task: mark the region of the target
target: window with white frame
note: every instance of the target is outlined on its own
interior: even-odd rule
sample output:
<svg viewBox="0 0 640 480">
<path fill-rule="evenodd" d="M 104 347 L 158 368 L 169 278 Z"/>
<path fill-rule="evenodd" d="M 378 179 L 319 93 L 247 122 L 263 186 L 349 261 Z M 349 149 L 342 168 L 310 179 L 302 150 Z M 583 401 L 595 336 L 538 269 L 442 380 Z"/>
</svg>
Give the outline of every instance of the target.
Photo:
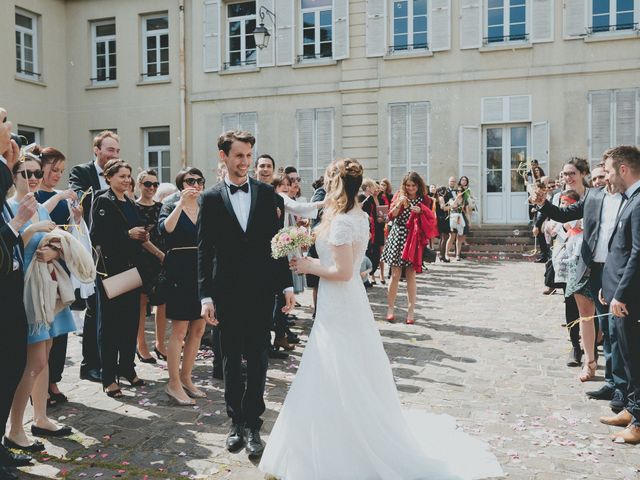
<svg viewBox="0 0 640 480">
<path fill-rule="evenodd" d="M 394 103 L 388 105 L 389 125 L 389 175 L 391 183 L 395 187 L 399 186 L 404 176 L 410 171 L 416 171 L 427 181 L 429 177 L 429 126 L 430 106 L 429 102 L 415 102 L 411 103 Z"/>
<path fill-rule="evenodd" d="M 637 29 L 638 21 L 634 14 L 637 6 L 635 0 L 589 0 L 591 8 L 591 32 L 596 33 L 614 31 L 620 31 Z"/>
<path fill-rule="evenodd" d="M 257 112 L 241 112 L 239 113 L 223 113 L 221 121 L 222 125 L 222 132 L 225 132 L 229 130 L 238 130 L 251 132 L 256 140 L 253 150 L 254 158 L 256 154 L 258 142 L 258 137 Z"/>
<path fill-rule="evenodd" d="M 487 20 L 485 44 L 489 44 L 501 42 L 520 41 L 527 39 L 527 11 L 526 0 L 488 0 L 487 4 Z"/>
<path fill-rule="evenodd" d="M 143 17 L 143 60 L 144 70 L 142 74 L 143 80 L 161 77 L 167 77 L 169 74 L 169 25 L 168 16 L 165 12 L 164 14 L 151 16 Z"/>
<path fill-rule="evenodd" d="M 169 127 L 144 128 L 144 163 L 145 169 L 155 169 L 158 173 L 158 178 L 160 182 L 171 182 L 170 147 L 170 131 Z"/>
<path fill-rule="evenodd" d="M 393 42 L 391 51 L 408 51 L 418 49 L 428 49 L 427 6 L 428 0 L 393 0 L 393 7 L 392 34 Z"/>
<path fill-rule="evenodd" d="M 333 51 L 333 4 L 332 0 L 301 0 L 302 52 L 300 60 L 332 57 Z"/>
<path fill-rule="evenodd" d="M 630 89 L 589 91 L 589 156 L 592 163 L 599 163 L 605 150 L 616 145 L 640 145 L 640 127 L 638 117 L 640 109 L 640 87 Z"/>
<path fill-rule="evenodd" d="M 319 108 L 317 109 L 299 109 L 296 113 L 297 147 L 296 167 L 303 182 L 302 186 L 303 192 L 310 193 L 309 188 L 313 181 L 323 174 L 326 168 L 334 158 L 334 108 Z"/>
<path fill-rule="evenodd" d="M 115 19 L 92 22 L 91 26 L 92 36 L 92 72 L 91 83 L 111 82 L 117 80 L 116 71 L 116 26 Z"/>
<path fill-rule="evenodd" d="M 225 68 L 257 65 L 257 50 L 253 33 L 256 26 L 256 1 L 236 3 L 227 5 L 227 61 L 225 64 Z"/>
<path fill-rule="evenodd" d="M 17 134 L 27 139 L 26 145 L 34 143 L 41 145 L 43 140 L 43 129 L 41 128 L 23 125 L 17 125 Z"/>
<path fill-rule="evenodd" d="M 40 76 L 38 65 L 38 16 L 34 14 L 20 9 L 16 9 L 15 14 L 15 29 L 16 51 L 16 72 L 21 76 L 33 78 L 39 78 Z"/>
</svg>

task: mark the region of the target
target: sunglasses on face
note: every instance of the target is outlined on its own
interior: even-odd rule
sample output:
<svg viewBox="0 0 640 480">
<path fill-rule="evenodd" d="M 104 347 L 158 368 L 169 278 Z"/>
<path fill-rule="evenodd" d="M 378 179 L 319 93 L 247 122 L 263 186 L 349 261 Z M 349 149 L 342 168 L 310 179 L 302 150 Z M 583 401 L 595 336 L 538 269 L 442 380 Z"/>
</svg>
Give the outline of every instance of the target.
<svg viewBox="0 0 640 480">
<path fill-rule="evenodd" d="M 37 179 L 42 179 L 44 174 L 42 170 L 21 170 L 17 172 L 17 174 L 21 174 L 24 179 L 30 179 L 34 177 Z"/>
<path fill-rule="evenodd" d="M 205 180 L 202 178 L 187 178 L 189 179 L 185 179 L 184 182 L 185 183 L 190 186 L 194 186 L 197 184 L 202 186 L 205 184 Z"/>
<path fill-rule="evenodd" d="M 158 182 L 144 181 L 146 182 L 142 182 L 142 185 L 147 188 L 158 188 L 159 184 L 159 182 Z"/>
</svg>

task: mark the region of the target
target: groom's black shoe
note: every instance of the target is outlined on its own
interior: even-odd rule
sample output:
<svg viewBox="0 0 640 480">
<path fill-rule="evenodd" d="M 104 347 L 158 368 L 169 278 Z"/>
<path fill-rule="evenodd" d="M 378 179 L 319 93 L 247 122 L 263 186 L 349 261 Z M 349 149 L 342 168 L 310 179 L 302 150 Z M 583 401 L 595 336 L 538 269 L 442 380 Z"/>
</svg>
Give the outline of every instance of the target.
<svg viewBox="0 0 640 480">
<path fill-rule="evenodd" d="M 586 394 L 589 398 L 597 400 L 611 400 L 614 395 L 615 389 L 609 385 L 605 384 L 600 389 L 593 391 L 587 391 Z"/>
<path fill-rule="evenodd" d="M 246 428 L 246 434 L 247 438 L 246 451 L 248 454 L 249 458 L 256 458 L 261 456 L 265 448 L 263 443 L 260 437 L 260 428 Z"/>
<path fill-rule="evenodd" d="M 232 424 L 231 428 L 226 440 L 226 446 L 227 450 L 231 452 L 235 452 L 239 450 L 243 447 L 245 442 L 244 433 L 244 426 L 237 424 Z"/>
</svg>

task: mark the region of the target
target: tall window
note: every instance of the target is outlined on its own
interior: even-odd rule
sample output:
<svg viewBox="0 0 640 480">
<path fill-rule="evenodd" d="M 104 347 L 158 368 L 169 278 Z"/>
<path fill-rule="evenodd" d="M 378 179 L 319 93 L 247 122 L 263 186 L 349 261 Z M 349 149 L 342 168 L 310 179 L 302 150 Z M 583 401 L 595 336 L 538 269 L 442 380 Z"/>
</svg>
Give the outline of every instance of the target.
<svg viewBox="0 0 640 480">
<path fill-rule="evenodd" d="M 408 171 L 417 171 L 427 182 L 429 175 L 428 169 L 429 135 L 429 117 L 430 107 L 429 102 L 415 102 L 413 103 L 398 103 L 390 104 L 388 109 L 389 115 L 389 157 L 390 179 L 395 188 L 399 185 Z"/>
<path fill-rule="evenodd" d="M 237 67 L 247 65 L 256 65 L 257 55 L 255 40 L 253 33 L 256 26 L 256 3 L 253 1 L 247 2 L 231 4 L 227 6 L 228 38 L 228 57 L 226 67 Z"/>
<path fill-rule="evenodd" d="M 150 78 L 165 77 L 169 75 L 169 43 L 168 14 L 143 18 L 143 47 L 144 71 L 142 75 L 144 79 Z"/>
<path fill-rule="evenodd" d="M 636 25 L 634 22 L 634 0 L 592 0 L 592 32 L 599 32 L 635 29 Z"/>
<path fill-rule="evenodd" d="M 170 153 L 170 131 L 169 127 L 159 127 L 157 128 L 149 128 L 144 130 L 144 163 L 146 169 L 155 169 L 158 173 L 158 178 L 160 182 L 171 182 Z"/>
<path fill-rule="evenodd" d="M 114 19 L 92 23 L 92 36 L 93 46 L 92 57 L 93 61 L 92 68 L 92 83 L 96 83 L 116 81 L 116 27 L 115 20 Z"/>
<path fill-rule="evenodd" d="M 38 71 L 37 26 L 37 16 L 23 10 L 16 10 L 15 15 L 16 62 L 16 72 L 24 77 L 37 78 L 41 75 Z"/>
<path fill-rule="evenodd" d="M 303 181 L 302 188 L 305 193 L 310 193 L 310 186 L 314 180 L 324 173 L 325 169 L 334 158 L 334 134 L 333 130 L 334 114 L 333 108 L 320 108 L 318 109 L 301 109 L 296 112 L 297 140 L 297 158 L 296 167 Z"/>
<path fill-rule="evenodd" d="M 488 0 L 487 7 L 487 36 L 484 43 L 491 43 L 526 40 L 526 32 L 526 0 Z"/>
<path fill-rule="evenodd" d="M 393 42 L 392 51 L 399 51 L 428 48 L 427 39 L 427 0 L 395 0 L 393 3 Z"/>
<path fill-rule="evenodd" d="M 623 144 L 632 145 L 640 145 L 640 122 L 638 118 L 638 113 L 640 109 L 640 88 L 609 90 L 589 91 L 589 152 L 590 160 L 594 163 L 601 161 L 602 154 L 610 147 Z"/>
<path fill-rule="evenodd" d="M 17 134 L 26 138 L 27 140 L 27 145 L 34 143 L 41 145 L 43 140 L 43 131 L 41 128 L 28 126 L 24 125 L 17 125 Z"/>
<path fill-rule="evenodd" d="M 301 0 L 302 26 L 302 59 L 324 58 L 332 56 L 333 26 L 332 0 Z"/>
</svg>

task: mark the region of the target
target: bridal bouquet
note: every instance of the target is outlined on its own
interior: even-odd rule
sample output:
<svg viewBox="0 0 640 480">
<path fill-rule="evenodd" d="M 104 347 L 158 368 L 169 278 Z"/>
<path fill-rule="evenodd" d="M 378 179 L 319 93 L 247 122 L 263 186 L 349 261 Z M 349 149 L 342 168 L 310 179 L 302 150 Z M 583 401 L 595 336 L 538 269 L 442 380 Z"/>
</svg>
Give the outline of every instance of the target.
<svg viewBox="0 0 640 480">
<path fill-rule="evenodd" d="M 302 250 L 311 247 L 315 241 L 314 235 L 305 227 L 298 227 L 292 226 L 281 229 L 271 240 L 271 247 L 272 257 L 276 259 L 292 255 L 300 257 Z"/>
</svg>

